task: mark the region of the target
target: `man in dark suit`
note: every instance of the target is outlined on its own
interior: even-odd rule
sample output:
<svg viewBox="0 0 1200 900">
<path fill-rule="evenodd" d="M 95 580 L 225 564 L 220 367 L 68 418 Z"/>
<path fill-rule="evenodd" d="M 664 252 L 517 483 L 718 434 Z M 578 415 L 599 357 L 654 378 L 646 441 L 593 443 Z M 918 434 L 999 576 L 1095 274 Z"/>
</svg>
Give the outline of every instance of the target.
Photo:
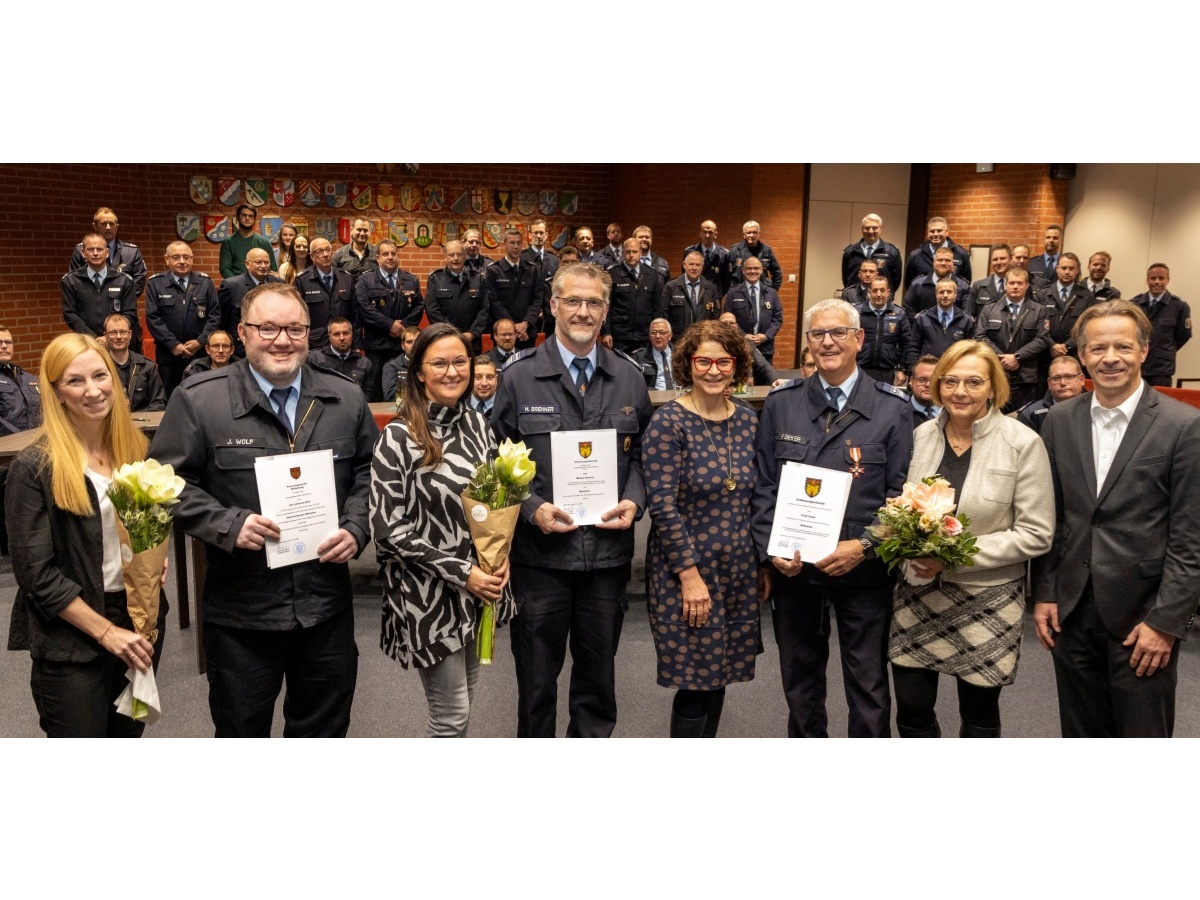
<svg viewBox="0 0 1200 900">
<path fill-rule="evenodd" d="M 425 298 L 425 311 L 430 323 L 447 322 L 459 329 L 471 349 L 471 356 L 481 355 L 482 351 L 481 335 L 486 331 L 491 316 L 483 276 L 467 267 L 464 244 L 459 241 L 448 241 L 444 248 L 446 266 L 430 273 L 427 279 Z"/>
<path fill-rule="evenodd" d="M 701 253 L 703 260 L 702 277 L 713 284 L 718 294 L 718 299 L 724 296 L 728 289 L 730 276 L 729 267 L 729 250 L 716 242 L 718 233 L 716 223 L 712 220 L 706 220 L 700 224 L 700 242 L 685 249 L 684 257 L 693 252 Z"/>
<path fill-rule="evenodd" d="M 101 207 L 95 212 L 92 224 L 94 232 L 98 234 L 104 239 L 108 251 L 107 264 L 111 270 L 129 275 L 134 281 L 134 300 L 141 296 L 147 279 L 147 268 L 139 248 L 134 244 L 122 241 L 117 236 L 119 229 L 118 219 L 114 211 L 106 207 Z M 83 242 L 75 246 L 69 266 L 69 271 L 75 271 L 86 265 Z"/>
<path fill-rule="evenodd" d="M 704 255 L 698 251 L 692 251 L 685 256 L 683 274 L 665 285 L 662 296 L 662 302 L 665 308 L 665 317 L 670 323 L 672 331 L 680 336 L 693 324 L 698 321 L 717 318 L 721 311 L 720 293 L 712 281 L 704 277 Z"/>
<path fill-rule="evenodd" d="M 672 367 L 673 350 L 670 344 L 673 334 L 670 323 L 665 318 L 656 318 L 650 324 L 650 347 L 638 349 L 629 355 L 641 366 L 643 376 L 648 390 L 670 390 L 676 387 L 673 376 Z"/>
<path fill-rule="evenodd" d="M 671 278 L 669 262 L 663 257 L 652 250 L 652 231 L 649 226 L 642 225 L 634 229 L 633 236 L 638 240 L 641 251 L 640 265 L 648 266 L 662 275 L 664 283 Z"/>
<path fill-rule="evenodd" d="M 1086 737 L 1172 735 L 1178 660 L 1175 642 L 1186 638 L 1200 593 L 1200 518 L 1194 513 L 1200 501 L 1200 411 L 1159 394 L 1142 377 L 1141 368 L 1149 353 L 1151 324 L 1140 308 L 1124 300 L 1095 304 L 1079 319 L 1077 334 L 1081 357 L 1093 380 L 1094 391 L 1055 405 L 1040 429 L 1051 461 L 1057 516 L 1054 547 L 1036 565 L 1034 618 L 1040 642 L 1053 654 L 1063 735 Z"/>
<path fill-rule="evenodd" d="M 594 251 L 594 237 L 590 228 L 583 227 L 576 230 L 575 235 L 575 247 L 579 261 L 594 264 L 604 269 L 613 264 L 605 255 Z"/>
<path fill-rule="evenodd" d="M 972 284 L 967 297 L 962 306 L 963 310 L 972 317 L 976 317 L 981 310 L 990 303 L 1000 300 L 1006 295 L 1004 279 L 1011 262 L 1011 250 L 1007 244 L 995 244 L 990 249 L 988 275 Z"/>
<path fill-rule="evenodd" d="M 1121 293 L 1107 278 L 1111 262 L 1111 254 L 1102 250 L 1092 254 L 1088 264 L 1089 276 L 1084 285 L 1100 302 L 1115 299 L 1120 299 Z"/>
<path fill-rule="evenodd" d="M 544 219 L 536 219 L 531 225 L 529 231 L 529 238 L 530 246 L 521 251 L 519 259 L 539 268 L 541 273 L 539 281 L 553 278 L 560 264 L 560 260 L 548 247 L 546 243 L 547 235 L 547 225 Z"/>
<path fill-rule="evenodd" d="M 649 327 L 651 320 L 662 316 L 662 294 L 664 283 L 661 273 L 641 262 L 641 249 L 638 239 L 630 237 L 623 244 L 623 262 L 607 269 L 612 281 L 609 312 L 602 326 L 602 341 L 607 346 L 627 354 L 649 345 Z"/>
<path fill-rule="evenodd" d="M 725 309 L 735 315 L 739 328 L 746 336 L 747 340 L 761 352 L 768 362 L 773 361 L 774 347 L 774 338 L 783 325 L 783 316 L 778 293 L 764 281 L 762 264 L 757 257 L 749 256 L 742 261 L 740 271 L 745 280 L 732 287 L 726 297 Z"/>
<path fill-rule="evenodd" d="M 942 247 L 935 252 L 933 262 L 933 271 L 917 277 L 908 288 L 903 299 L 903 306 L 911 321 L 923 311 L 936 306 L 936 298 L 937 282 L 948 277 L 954 278 L 957 288 L 956 305 L 962 309 L 970 291 L 970 283 L 954 274 L 954 255 L 950 248 Z"/>
<path fill-rule="evenodd" d="M 1044 254 L 1029 259 L 1027 265 L 1030 276 L 1031 286 L 1036 290 L 1049 285 L 1054 281 L 1058 260 L 1061 254 L 1062 234 L 1062 228 L 1058 225 L 1048 225 L 1044 237 Z"/>
<path fill-rule="evenodd" d="M 519 229 L 513 228 L 506 231 L 504 241 L 505 257 L 485 269 L 482 279 L 486 289 L 491 321 L 508 320 L 515 324 L 518 349 L 526 349 L 535 345 L 542 305 L 544 264 L 538 260 L 536 253 L 531 253 L 532 248 L 521 251 L 522 237 Z M 546 252 L 545 256 L 554 261 L 554 269 L 557 270 L 558 258 Z"/>
<path fill-rule="evenodd" d="M 295 278 L 295 286 L 300 292 L 309 310 L 311 325 L 309 335 L 310 351 L 329 346 L 330 340 L 328 329 L 333 319 L 341 318 L 350 320 L 352 332 L 356 341 L 360 339 L 359 330 L 353 325 L 357 314 L 354 301 L 353 288 L 354 281 L 351 275 L 333 265 L 333 249 L 331 243 L 323 238 L 314 238 L 310 244 L 309 253 L 312 265 Z"/>
<path fill-rule="evenodd" d="M 783 273 L 772 247 L 760 240 L 760 226 L 757 221 L 751 220 L 743 224 L 743 240 L 736 243 L 730 248 L 728 266 L 731 286 L 744 282 L 744 274 L 742 270 L 746 260 L 752 257 L 758 259 L 766 274 L 762 280 L 777 291 L 783 284 Z"/>
<path fill-rule="evenodd" d="M 843 287 L 849 287 L 857 281 L 856 276 L 859 267 L 866 259 L 876 262 L 877 273 L 888 279 L 890 289 L 894 293 L 901 285 L 902 256 L 898 248 L 882 239 L 881 234 L 883 220 L 878 214 L 870 213 L 863 218 L 861 223 L 862 240 L 854 243 L 844 249 L 842 259 Z"/>
<path fill-rule="evenodd" d="M 1095 298 L 1088 290 L 1077 283 L 1080 266 L 1079 258 L 1073 253 L 1065 252 L 1059 256 L 1055 282 L 1035 292 L 1035 299 L 1046 308 L 1050 343 L 1040 362 L 1039 387 L 1045 382 L 1050 362 L 1054 359 L 1076 353 L 1076 347 L 1072 337 L 1075 325 L 1084 311 L 1095 302 Z"/>
<path fill-rule="evenodd" d="M 948 276 L 936 284 L 936 306 L 922 311 L 911 323 L 911 355 L 917 358 L 927 354 L 937 359 L 954 343 L 960 340 L 973 338 L 975 333 L 975 319 L 954 303 L 958 293 L 957 281 Z"/>
<path fill-rule="evenodd" d="M 942 247 L 949 248 L 953 254 L 955 275 L 967 282 L 969 288 L 971 276 L 970 257 L 967 249 L 954 243 L 949 237 L 947 220 L 942 217 L 934 217 L 927 222 L 927 240 L 909 255 L 905 268 L 903 281 L 905 292 L 918 276 L 930 274 L 933 270 L 934 253 Z"/>
<path fill-rule="evenodd" d="M 1180 297 L 1169 292 L 1169 269 L 1165 263 L 1154 263 L 1147 270 L 1147 291 L 1132 298 L 1132 302 L 1138 305 L 1147 316 L 1151 323 L 1149 356 L 1143 368 L 1143 376 L 1148 383 L 1159 386 L 1171 386 L 1176 366 L 1176 356 L 1179 349 L 1190 340 L 1192 333 L 1189 304 Z"/>
<path fill-rule="evenodd" d="M 871 283 L 879 276 L 878 267 L 874 260 L 865 260 L 860 262 L 857 271 L 857 279 L 856 283 L 845 287 L 842 294 L 842 299 L 857 307 L 870 301 Z"/>
<path fill-rule="evenodd" d="M 220 322 L 224 330 L 234 336 L 235 355 L 239 358 L 244 358 L 245 354 L 243 343 L 238 335 L 237 327 L 241 319 L 241 300 L 253 288 L 263 283 L 284 283 L 283 279 L 271 273 L 272 256 L 266 250 L 256 247 L 248 251 L 245 256 L 243 273 L 225 278 L 218 290 L 218 298 L 220 310 Z"/>
<path fill-rule="evenodd" d="M 501 370 L 515 351 L 517 336 L 515 323 L 511 319 L 505 318 L 498 318 L 493 323 L 492 329 L 493 347 L 483 355 L 493 360 L 498 370 Z"/>
<path fill-rule="evenodd" d="M 606 230 L 607 244 L 597 253 L 609 261 L 607 266 L 619 265 L 623 259 L 623 232 L 620 223 L 613 222 L 608 225 Z M 581 260 L 583 255 L 581 252 Z"/>
<path fill-rule="evenodd" d="M 990 304 L 982 310 L 976 322 L 974 338 L 987 344 L 997 353 L 1008 376 L 1011 391 L 1010 400 L 1002 412 L 1007 413 L 1019 409 L 1036 398 L 1038 394 L 1038 367 L 1040 354 L 1050 345 L 1046 308 L 1033 300 L 1025 300 L 1029 277 L 1024 269 L 1010 268 L 1006 276 L 1007 299 Z"/>
</svg>

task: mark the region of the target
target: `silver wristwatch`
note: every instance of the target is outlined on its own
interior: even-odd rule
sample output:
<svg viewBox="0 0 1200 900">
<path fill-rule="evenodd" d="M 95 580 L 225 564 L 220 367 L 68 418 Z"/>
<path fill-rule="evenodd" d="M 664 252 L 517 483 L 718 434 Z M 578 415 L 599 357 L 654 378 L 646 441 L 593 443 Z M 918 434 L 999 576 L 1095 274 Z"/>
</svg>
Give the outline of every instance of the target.
<svg viewBox="0 0 1200 900">
<path fill-rule="evenodd" d="M 875 546 L 868 537 L 864 535 L 857 539 L 863 548 L 864 560 L 868 560 L 873 559 L 876 555 Z"/>
</svg>

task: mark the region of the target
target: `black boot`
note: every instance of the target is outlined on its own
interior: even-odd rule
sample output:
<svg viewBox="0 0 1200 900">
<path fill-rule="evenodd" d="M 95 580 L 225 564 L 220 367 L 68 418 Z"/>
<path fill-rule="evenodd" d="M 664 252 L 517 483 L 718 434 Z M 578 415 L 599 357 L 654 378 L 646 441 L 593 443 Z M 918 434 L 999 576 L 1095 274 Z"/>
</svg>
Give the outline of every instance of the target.
<svg viewBox="0 0 1200 900">
<path fill-rule="evenodd" d="M 707 716 L 707 722 L 703 731 L 703 738 L 715 738 L 716 736 L 722 713 L 725 695 L 723 689 L 720 692 L 714 695 L 710 701 L 709 710 Z"/>
<path fill-rule="evenodd" d="M 670 722 L 670 738 L 699 738 L 704 736 L 707 716 L 691 719 L 680 716 L 673 711 Z"/>
<path fill-rule="evenodd" d="M 897 729 L 899 737 L 904 738 L 939 738 L 943 735 L 936 717 L 930 725 L 915 728 L 902 725 L 897 720 Z"/>
<path fill-rule="evenodd" d="M 1001 738 L 1001 727 L 998 725 L 994 727 L 987 727 L 974 725 L 963 722 L 960 728 L 959 738 Z"/>
</svg>

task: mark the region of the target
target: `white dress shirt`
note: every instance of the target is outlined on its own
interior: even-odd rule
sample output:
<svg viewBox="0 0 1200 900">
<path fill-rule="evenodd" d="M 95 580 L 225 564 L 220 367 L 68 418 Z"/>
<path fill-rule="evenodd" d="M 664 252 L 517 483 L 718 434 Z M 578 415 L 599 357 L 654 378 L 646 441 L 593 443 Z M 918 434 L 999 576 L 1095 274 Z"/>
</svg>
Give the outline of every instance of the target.
<svg viewBox="0 0 1200 900">
<path fill-rule="evenodd" d="M 1092 446 L 1098 496 L 1136 408 L 1145 389 L 1145 382 L 1141 381 L 1132 395 L 1112 410 L 1101 406 L 1094 393 L 1090 403 Z"/>
</svg>

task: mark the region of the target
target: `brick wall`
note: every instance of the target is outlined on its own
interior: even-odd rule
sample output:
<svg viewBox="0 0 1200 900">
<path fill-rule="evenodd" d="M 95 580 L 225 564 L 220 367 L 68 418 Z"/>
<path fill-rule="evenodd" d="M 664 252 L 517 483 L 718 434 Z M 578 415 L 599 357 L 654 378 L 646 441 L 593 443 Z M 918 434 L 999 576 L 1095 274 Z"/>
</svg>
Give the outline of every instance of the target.
<svg viewBox="0 0 1200 900">
<path fill-rule="evenodd" d="M 487 187 L 487 207 L 482 215 L 426 211 L 380 210 L 377 201 L 361 213 L 348 203 L 341 208 L 292 206 L 279 209 L 270 198 L 258 211 L 260 217 L 279 214 L 285 222 L 293 218 L 307 219 L 312 234 L 317 216 L 377 218 L 385 229 L 389 218 L 406 220 L 411 240 L 401 250 L 401 265 L 422 279 L 443 263 L 439 242 L 421 250 L 411 239 L 417 219 L 428 219 L 436 226 L 443 221 L 513 221 L 527 225 L 541 214 L 521 215 L 515 208 L 505 216 L 490 209 L 494 188 L 578 191 L 578 208 L 576 214 L 547 216 L 551 240 L 566 226 L 602 227 L 608 220 L 611 166 L 604 164 L 557 165 L 543 164 L 515 165 L 425 164 L 412 176 L 398 169 L 386 173 L 371 164 L 347 165 L 237 163 L 225 165 L 192 164 L 148 165 L 0 165 L 0 196 L 4 197 L 5 214 L 0 219 L 0 322 L 13 330 L 17 342 L 16 362 L 33 371 L 47 341 L 64 330 L 59 284 L 74 246 L 88 229 L 97 207 L 112 206 L 120 218 L 120 237 L 140 246 L 151 274 L 164 270 L 163 251 L 176 236 L 176 213 L 189 212 L 233 215 L 234 206 L 224 207 L 216 199 L 199 206 L 189 197 L 188 180 L 192 174 L 210 176 L 214 189 L 219 178 L 309 179 L 393 185 L 398 193 L 401 184 L 440 184 L 448 194 L 453 186 Z M 219 285 L 219 246 L 201 237 L 192 243 L 196 269 L 209 273 Z M 502 249 L 485 251 L 498 259 Z"/>
<path fill-rule="evenodd" d="M 934 164 L 931 168 L 928 201 L 929 217 L 941 215 L 949 221 L 951 238 L 962 246 L 985 245 L 999 242 L 1029 244 L 1034 255 L 1042 250 L 1044 228 L 1050 224 L 1063 224 L 1066 213 L 1069 181 L 1049 179 L 1049 163 L 1017 164 L 997 163 L 992 174 L 976 174 L 974 164 Z"/>
<path fill-rule="evenodd" d="M 699 241 L 699 224 L 706 219 L 714 219 L 719 229 L 718 242 L 728 247 L 741 240 L 742 223 L 754 217 L 761 225 L 761 239 L 775 250 L 785 276 L 799 272 L 802 237 L 805 166 L 801 165 L 727 164 L 626 164 L 613 167 L 611 206 L 614 220 L 620 222 L 627 238 L 638 225 L 649 225 L 654 231 L 654 250 L 669 261 L 673 278 L 682 271 L 682 249 Z M 775 366 L 785 368 L 793 366 L 800 279 L 783 285 L 781 292 L 785 323 L 776 339 Z M 604 244 L 603 225 L 596 239 Z"/>
</svg>

